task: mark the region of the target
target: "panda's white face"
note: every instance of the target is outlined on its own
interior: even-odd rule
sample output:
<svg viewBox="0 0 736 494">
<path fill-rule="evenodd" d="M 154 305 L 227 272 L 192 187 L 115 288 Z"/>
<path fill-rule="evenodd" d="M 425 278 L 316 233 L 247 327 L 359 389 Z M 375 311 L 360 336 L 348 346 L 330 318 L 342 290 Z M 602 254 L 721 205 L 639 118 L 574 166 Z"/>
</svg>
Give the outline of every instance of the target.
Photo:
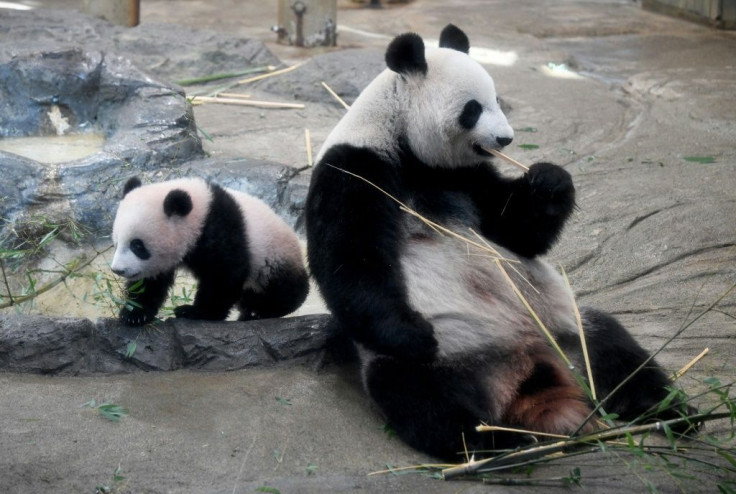
<svg viewBox="0 0 736 494">
<path fill-rule="evenodd" d="M 489 155 L 482 148 L 501 149 L 512 141 L 514 133 L 499 105 L 493 80 L 483 67 L 463 52 L 447 48 L 438 48 L 426 50 L 427 75 L 413 74 L 403 79 L 409 97 L 406 101 L 406 137 L 413 152 L 424 162 L 431 166 L 456 167 L 473 164 Z"/>
<path fill-rule="evenodd" d="M 150 204 L 138 203 L 124 199 L 119 206 L 113 229 L 112 239 L 115 247 L 115 252 L 111 265 L 111 269 L 114 273 L 131 281 L 152 277 L 174 268 L 171 264 L 171 252 L 157 241 L 157 230 L 161 229 L 162 224 L 154 227 L 162 214 Z"/>
<path fill-rule="evenodd" d="M 115 252 L 110 268 L 114 273 L 131 281 L 153 277 L 176 268 L 199 237 L 211 199 L 211 193 L 205 181 L 195 179 L 183 179 L 137 187 L 127 192 L 119 206 L 113 226 L 112 238 L 115 248 Z"/>
</svg>

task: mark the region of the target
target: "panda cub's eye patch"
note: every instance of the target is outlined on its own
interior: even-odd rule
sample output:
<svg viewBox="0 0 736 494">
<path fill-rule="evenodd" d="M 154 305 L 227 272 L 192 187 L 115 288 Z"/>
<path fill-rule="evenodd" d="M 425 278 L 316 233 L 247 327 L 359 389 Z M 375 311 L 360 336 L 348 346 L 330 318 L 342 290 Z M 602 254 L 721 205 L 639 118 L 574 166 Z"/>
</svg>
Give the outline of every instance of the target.
<svg viewBox="0 0 736 494">
<path fill-rule="evenodd" d="M 143 260 L 147 260 L 151 257 L 150 253 L 145 246 L 142 240 L 138 239 L 135 239 L 130 242 L 130 250 L 139 258 Z"/>
<path fill-rule="evenodd" d="M 466 103 L 458 120 L 460 126 L 467 130 L 471 129 L 475 126 L 483 111 L 482 105 L 477 100 L 471 100 Z"/>
</svg>

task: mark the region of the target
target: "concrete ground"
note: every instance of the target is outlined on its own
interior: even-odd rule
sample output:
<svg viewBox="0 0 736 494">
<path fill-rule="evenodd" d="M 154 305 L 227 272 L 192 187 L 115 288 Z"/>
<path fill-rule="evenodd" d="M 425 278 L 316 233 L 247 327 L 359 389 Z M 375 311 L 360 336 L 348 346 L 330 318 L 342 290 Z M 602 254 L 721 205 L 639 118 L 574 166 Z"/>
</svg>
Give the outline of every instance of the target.
<svg viewBox="0 0 736 494">
<path fill-rule="evenodd" d="M 466 30 L 495 80 L 500 95 L 512 108 L 509 118 L 518 134 L 508 153 L 527 163 L 542 159 L 558 162 L 572 172 L 578 188 L 580 210 L 550 259 L 564 266 L 581 301 L 614 312 L 649 350 L 655 350 L 679 326 L 706 308 L 736 282 L 736 35 L 642 11 L 636 2 L 608 0 L 518 0 L 512 3 L 496 0 L 420 0 L 373 11 L 347 1 L 339 1 L 339 48 L 383 48 L 391 37 L 408 29 L 434 39 L 449 21 Z M 493 487 L 467 482 L 443 482 L 424 475 L 367 475 L 373 471 L 434 461 L 409 449 L 383 429 L 384 422 L 363 396 L 354 367 L 333 365 L 320 370 L 290 366 L 222 373 L 173 372 L 91 377 L 51 377 L 0 373 L 0 491 L 9 492 L 189 492 L 452 492 L 548 491 L 550 487 Z M 212 105 L 195 108 L 197 124 L 214 138 L 204 146 L 213 157 L 250 156 L 296 165 L 304 163 L 303 129 L 308 123 L 316 150 L 343 111 L 336 105 L 313 105 L 302 115 Z M 276 2 L 217 0 L 143 0 L 141 22 L 167 22 L 263 40 L 284 62 L 293 63 L 326 50 L 305 51 L 276 44 L 269 27 L 276 21 Z M 736 378 L 735 298 L 733 292 L 657 357 L 666 368 L 676 370 L 707 346 L 712 353 L 683 380 L 683 386 L 697 391 L 701 378 L 717 375 L 725 383 Z M 692 481 L 641 468 L 636 459 L 601 455 L 536 470 L 535 478 L 564 476 L 580 466 L 584 490 L 598 492 L 645 492 L 649 481 L 661 491 L 714 492 L 720 480 L 705 474 Z M 94 408 L 81 406 L 91 400 L 125 406 L 129 414 L 117 423 L 102 419 Z M 74 8 L 80 1 L 35 1 L 35 5 Z"/>
</svg>

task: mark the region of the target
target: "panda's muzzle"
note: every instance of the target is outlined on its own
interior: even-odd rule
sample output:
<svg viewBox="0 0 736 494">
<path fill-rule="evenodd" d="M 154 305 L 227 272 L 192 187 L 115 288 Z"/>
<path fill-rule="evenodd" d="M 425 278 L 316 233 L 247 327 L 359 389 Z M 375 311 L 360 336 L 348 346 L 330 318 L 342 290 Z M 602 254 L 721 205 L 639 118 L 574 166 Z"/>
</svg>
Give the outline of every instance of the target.
<svg viewBox="0 0 736 494">
<path fill-rule="evenodd" d="M 121 269 L 111 268 L 112 272 L 117 275 L 121 277 L 125 278 L 129 280 L 135 280 L 140 274 L 140 272 L 132 272 L 126 269 Z"/>
<path fill-rule="evenodd" d="M 499 150 L 508 145 L 513 141 L 513 137 L 495 137 L 495 143 L 490 145 L 486 146 L 479 144 L 477 142 L 473 144 L 473 148 L 476 153 L 482 156 L 489 157 L 493 155 L 486 149 L 490 148 L 494 150 Z"/>
</svg>

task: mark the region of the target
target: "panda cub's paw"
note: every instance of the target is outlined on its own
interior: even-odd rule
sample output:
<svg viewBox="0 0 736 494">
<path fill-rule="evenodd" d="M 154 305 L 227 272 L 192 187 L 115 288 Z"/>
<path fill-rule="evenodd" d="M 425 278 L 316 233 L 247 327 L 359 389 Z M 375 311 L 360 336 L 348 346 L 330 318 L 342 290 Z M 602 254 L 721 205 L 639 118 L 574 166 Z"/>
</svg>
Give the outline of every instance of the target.
<svg viewBox="0 0 736 494">
<path fill-rule="evenodd" d="M 575 204 L 575 191 L 571 175 L 561 167 L 552 163 L 540 162 L 532 165 L 526 175 L 532 197 L 546 216 L 565 216 L 571 212 Z"/>
<path fill-rule="evenodd" d="M 189 319 L 203 319 L 203 318 L 197 309 L 192 305 L 181 305 L 174 308 L 174 313 L 176 318 Z"/>
<path fill-rule="evenodd" d="M 141 308 L 136 307 L 132 308 L 124 307 L 120 312 L 119 319 L 123 324 L 131 326 L 141 326 L 153 320 L 155 315 Z"/>
</svg>

